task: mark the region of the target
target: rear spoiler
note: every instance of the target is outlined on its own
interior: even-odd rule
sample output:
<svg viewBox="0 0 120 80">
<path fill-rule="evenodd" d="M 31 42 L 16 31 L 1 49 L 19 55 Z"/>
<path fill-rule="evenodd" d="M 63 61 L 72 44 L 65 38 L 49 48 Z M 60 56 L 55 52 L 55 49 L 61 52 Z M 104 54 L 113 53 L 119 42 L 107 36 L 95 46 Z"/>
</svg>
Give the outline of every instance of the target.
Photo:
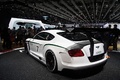
<svg viewBox="0 0 120 80">
<path fill-rule="evenodd" d="M 89 32 L 93 31 L 104 32 L 117 32 L 115 31 L 119 32 L 119 35 L 120 33 L 119 30 L 120 32 L 120 30 L 116 28 L 117 29 L 112 28 L 114 29 L 104 28 L 67 28 L 64 30 L 68 31 L 68 29 L 71 29 L 71 32 L 79 32 L 84 31 L 82 32 L 87 31 L 91 31 Z"/>
<path fill-rule="evenodd" d="M 69 32 L 74 32 L 72 33 L 77 32 L 82 32 L 86 34 L 90 42 L 90 47 L 91 59 L 93 57 L 94 47 L 94 42 L 92 38 L 94 37 L 94 39 L 96 34 L 97 36 L 96 32 L 97 33 L 100 35 L 100 39 L 102 40 L 100 40 L 103 44 L 104 42 L 104 53 L 106 53 L 108 46 L 108 40 L 111 38 L 108 36 L 112 35 L 116 35 L 119 36 L 120 34 L 120 30 L 118 29 L 114 29 L 100 28 L 68 28 L 64 31 Z"/>
</svg>

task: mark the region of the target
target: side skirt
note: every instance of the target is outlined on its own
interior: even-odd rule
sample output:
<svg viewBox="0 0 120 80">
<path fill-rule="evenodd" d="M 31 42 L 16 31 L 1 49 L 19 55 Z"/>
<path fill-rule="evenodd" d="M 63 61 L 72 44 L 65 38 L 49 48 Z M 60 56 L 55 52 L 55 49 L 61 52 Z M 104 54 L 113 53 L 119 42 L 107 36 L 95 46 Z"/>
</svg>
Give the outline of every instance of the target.
<svg viewBox="0 0 120 80">
<path fill-rule="evenodd" d="M 34 57 L 36 59 L 43 63 L 45 66 L 46 64 L 44 60 L 42 60 L 42 58 L 35 54 L 36 53 L 30 52 L 30 55 Z"/>
</svg>

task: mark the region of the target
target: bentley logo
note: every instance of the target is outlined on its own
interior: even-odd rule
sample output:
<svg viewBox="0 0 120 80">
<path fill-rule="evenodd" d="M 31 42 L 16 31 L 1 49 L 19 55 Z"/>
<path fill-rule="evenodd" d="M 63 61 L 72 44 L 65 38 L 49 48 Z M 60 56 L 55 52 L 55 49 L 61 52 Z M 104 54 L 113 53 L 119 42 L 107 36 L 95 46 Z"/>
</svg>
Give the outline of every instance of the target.
<svg viewBox="0 0 120 80">
<path fill-rule="evenodd" d="M 99 48 L 101 46 L 96 46 L 96 48 Z"/>
</svg>

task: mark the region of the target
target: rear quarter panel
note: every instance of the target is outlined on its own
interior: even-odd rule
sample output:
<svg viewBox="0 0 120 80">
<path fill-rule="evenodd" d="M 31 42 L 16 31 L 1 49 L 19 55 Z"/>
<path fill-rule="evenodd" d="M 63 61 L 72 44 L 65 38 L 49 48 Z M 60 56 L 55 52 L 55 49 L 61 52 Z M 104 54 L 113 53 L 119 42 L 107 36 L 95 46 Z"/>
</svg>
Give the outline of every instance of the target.
<svg viewBox="0 0 120 80">
<path fill-rule="evenodd" d="M 61 64 L 63 63 L 61 62 L 71 62 L 71 58 L 67 52 L 67 49 L 61 46 L 56 45 L 52 44 L 46 44 L 44 47 L 44 58 L 48 49 L 49 50 L 53 51 L 56 57 L 57 61 L 58 69 L 61 69 L 62 68 Z M 46 59 L 45 57 L 45 61 L 46 63 Z"/>
</svg>

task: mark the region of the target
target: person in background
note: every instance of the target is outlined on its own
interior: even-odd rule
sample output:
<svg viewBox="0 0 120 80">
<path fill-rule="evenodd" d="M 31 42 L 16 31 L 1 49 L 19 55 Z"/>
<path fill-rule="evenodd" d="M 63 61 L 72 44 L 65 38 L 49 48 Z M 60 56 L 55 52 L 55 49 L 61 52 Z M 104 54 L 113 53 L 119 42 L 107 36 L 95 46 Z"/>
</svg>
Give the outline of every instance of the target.
<svg viewBox="0 0 120 80">
<path fill-rule="evenodd" d="M 35 25 L 33 29 L 34 29 L 34 36 L 37 32 Z"/>
<path fill-rule="evenodd" d="M 31 38 L 34 36 L 34 31 L 30 26 L 28 29 L 28 37 Z"/>
<path fill-rule="evenodd" d="M 1 33 L 1 30 L 0 33 L 0 51 L 2 51 L 3 50 L 2 45 Z"/>
<path fill-rule="evenodd" d="M 27 47 L 26 42 L 25 42 L 27 38 L 32 38 L 34 35 L 34 30 L 30 27 L 29 26 L 25 33 L 25 37 L 23 41 L 24 45 L 24 49 L 27 50 Z"/>
<path fill-rule="evenodd" d="M 12 47 L 10 35 L 10 29 L 9 29 L 6 27 L 4 27 L 2 31 L 2 35 L 1 33 L 3 41 L 3 48 L 6 49 L 11 49 Z"/>
<path fill-rule="evenodd" d="M 13 29 L 11 31 L 11 39 L 12 43 L 15 42 L 16 32 L 15 27 L 13 27 Z"/>
<path fill-rule="evenodd" d="M 114 25 L 113 36 L 114 34 L 113 41 L 113 50 L 117 50 L 117 43 L 119 34 L 119 30 L 117 29 L 117 25 Z"/>
<path fill-rule="evenodd" d="M 22 28 L 23 27 L 19 26 L 19 30 L 18 28 L 16 35 L 17 33 L 17 43 L 16 41 L 17 45 L 19 43 L 21 46 L 22 44 L 22 40 L 23 34 L 22 36 L 23 32 L 22 34 Z"/>
</svg>

